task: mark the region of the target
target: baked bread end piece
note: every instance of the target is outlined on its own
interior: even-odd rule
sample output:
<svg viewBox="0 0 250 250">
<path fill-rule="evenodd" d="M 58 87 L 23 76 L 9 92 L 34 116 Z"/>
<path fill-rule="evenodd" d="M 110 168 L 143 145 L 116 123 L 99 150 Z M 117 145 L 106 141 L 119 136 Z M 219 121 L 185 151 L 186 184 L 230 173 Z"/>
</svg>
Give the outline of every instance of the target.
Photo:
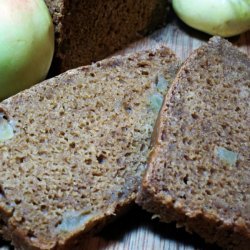
<svg viewBox="0 0 250 250">
<path fill-rule="evenodd" d="M 144 0 L 136 1 L 130 0 L 118 1 L 108 0 L 104 1 L 100 0 L 83 0 L 79 1 L 61 0 L 45 0 L 52 16 L 55 27 L 55 35 L 56 41 L 55 52 L 55 56 L 53 61 L 51 74 L 55 74 L 77 67 L 90 64 L 106 57 L 123 48 L 128 44 L 137 40 L 161 26 L 166 22 L 168 2 L 164 0 Z"/>
</svg>

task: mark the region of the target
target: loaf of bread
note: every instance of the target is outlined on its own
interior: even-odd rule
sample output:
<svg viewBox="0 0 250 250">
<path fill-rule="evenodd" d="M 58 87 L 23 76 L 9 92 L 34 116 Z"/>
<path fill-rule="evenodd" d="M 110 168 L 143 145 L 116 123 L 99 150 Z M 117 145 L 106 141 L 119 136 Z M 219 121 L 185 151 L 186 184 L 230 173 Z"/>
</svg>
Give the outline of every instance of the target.
<svg viewBox="0 0 250 250">
<path fill-rule="evenodd" d="M 178 67 L 178 62 L 174 54 L 168 48 L 162 47 L 156 50 L 140 52 L 126 56 L 120 56 L 105 60 L 92 65 L 78 68 L 41 83 L 10 98 L 0 104 L 0 233 L 18 249 L 73 249 L 79 237 L 104 225 L 107 220 L 113 217 L 134 202 L 142 175 L 145 168 L 153 126 L 168 86 L 174 77 Z"/>
<path fill-rule="evenodd" d="M 65 70 L 89 64 L 93 62 L 104 58 L 117 50 L 121 49 L 127 44 L 141 37 L 161 24 L 163 24 L 166 18 L 167 10 L 166 11 L 167 1 L 163 0 L 132 0 L 118 1 L 108 0 L 104 1 L 100 0 L 83 0 L 79 1 L 61 0 L 45 0 L 51 12 L 55 26 L 56 36 L 56 46 L 55 59 L 52 67 L 54 72 L 64 72 Z"/>
<path fill-rule="evenodd" d="M 142 207 L 151 212 L 163 222 L 177 221 L 177 226 L 184 226 L 188 231 L 197 233 L 208 242 L 215 243 L 227 249 L 249 249 L 250 245 L 250 110 L 249 106 L 250 90 L 250 59 L 227 41 L 215 36 L 208 43 L 197 50 L 184 62 L 165 99 L 154 131 L 153 148 L 149 158 L 147 171 L 144 177 L 141 190 L 137 200 Z"/>
</svg>

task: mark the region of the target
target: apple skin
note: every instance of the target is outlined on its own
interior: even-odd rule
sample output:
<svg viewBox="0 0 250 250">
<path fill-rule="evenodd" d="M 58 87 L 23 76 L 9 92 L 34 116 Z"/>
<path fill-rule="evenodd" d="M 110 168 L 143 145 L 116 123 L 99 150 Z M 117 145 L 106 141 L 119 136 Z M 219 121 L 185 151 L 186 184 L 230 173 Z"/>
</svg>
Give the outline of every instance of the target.
<svg viewBox="0 0 250 250">
<path fill-rule="evenodd" d="M 218 35 L 224 37 L 228 37 L 238 35 L 250 29 L 250 0 L 173 0 L 172 2 L 174 10 L 180 19 L 188 25 L 198 30 L 202 31 L 211 35 Z"/>
<path fill-rule="evenodd" d="M 50 67 L 52 61 L 54 50 L 54 29 L 52 19 L 44 0 L 4 0 L 0 2 L 0 83 L 0 101 L 45 79 Z"/>
</svg>

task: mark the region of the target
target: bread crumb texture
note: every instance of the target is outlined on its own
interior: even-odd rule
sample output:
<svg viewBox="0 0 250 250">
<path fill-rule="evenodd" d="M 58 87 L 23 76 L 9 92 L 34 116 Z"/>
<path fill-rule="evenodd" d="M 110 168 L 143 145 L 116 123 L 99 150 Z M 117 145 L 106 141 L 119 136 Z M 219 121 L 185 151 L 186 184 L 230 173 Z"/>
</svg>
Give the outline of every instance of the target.
<svg viewBox="0 0 250 250">
<path fill-rule="evenodd" d="M 166 83 L 171 83 L 175 75 L 179 65 L 175 56 L 169 49 L 163 47 L 156 51 L 145 51 L 123 57 L 118 56 L 92 65 L 69 71 L 59 76 L 46 81 L 14 96 L 0 103 L 2 118 L 6 124 L 11 121 L 15 122 L 12 137 L 0 141 L 0 233 L 19 249 L 71 249 L 81 235 L 104 224 L 106 220 L 134 201 L 141 178 L 145 168 L 153 125 L 157 116 L 158 112 L 151 104 L 151 96 L 157 94 L 162 95 L 166 93 L 167 87 Z M 158 89 L 159 78 L 165 85 Z"/>
<path fill-rule="evenodd" d="M 147 172 L 143 181 L 142 189 L 137 202 L 149 211 L 159 216 L 161 220 L 166 222 L 177 221 L 177 226 L 183 226 L 189 231 L 199 233 L 207 242 L 216 243 L 227 249 L 249 249 L 250 243 L 250 114 L 249 102 L 250 92 L 250 59 L 227 41 L 215 36 L 208 43 L 194 52 L 182 66 L 167 95 L 156 128 L 153 149 L 149 160 Z"/>
</svg>

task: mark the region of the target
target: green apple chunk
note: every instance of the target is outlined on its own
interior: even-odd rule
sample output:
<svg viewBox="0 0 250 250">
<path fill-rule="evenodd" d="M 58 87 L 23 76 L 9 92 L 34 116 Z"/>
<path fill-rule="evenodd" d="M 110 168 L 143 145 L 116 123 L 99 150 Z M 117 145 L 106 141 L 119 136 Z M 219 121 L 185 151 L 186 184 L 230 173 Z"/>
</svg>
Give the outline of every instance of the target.
<svg viewBox="0 0 250 250">
<path fill-rule="evenodd" d="M 50 67 L 54 51 L 54 30 L 52 20 L 49 12 L 44 0 L 4 0 L 0 2 L 0 83 L 0 100 L 8 97 L 45 79 Z"/>
<path fill-rule="evenodd" d="M 173 7 L 180 19 L 188 25 L 194 28 L 212 35 L 218 35 L 224 37 L 228 37 L 240 34 L 250 29 L 250 0 L 173 0 Z"/>
</svg>

